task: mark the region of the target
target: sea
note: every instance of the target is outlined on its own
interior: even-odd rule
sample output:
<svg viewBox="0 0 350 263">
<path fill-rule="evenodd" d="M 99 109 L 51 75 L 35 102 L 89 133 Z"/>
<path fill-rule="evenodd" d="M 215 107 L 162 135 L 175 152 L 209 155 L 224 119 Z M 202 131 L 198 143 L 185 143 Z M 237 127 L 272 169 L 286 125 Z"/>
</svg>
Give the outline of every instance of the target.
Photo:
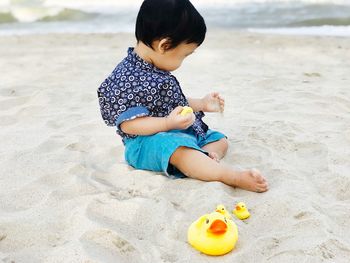
<svg viewBox="0 0 350 263">
<path fill-rule="evenodd" d="M 191 0 L 193 4 L 204 17 L 209 31 L 220 29 L 233 29 L 254 32 L 299 35 L 329 35 L 343 37 L 350 37 L 350 0 Z M 134 32 L 136 16 L 142 0 L 0 0 L 0 35 L 15 35 L 61 33 L 103 33 Z"/>
</svg>

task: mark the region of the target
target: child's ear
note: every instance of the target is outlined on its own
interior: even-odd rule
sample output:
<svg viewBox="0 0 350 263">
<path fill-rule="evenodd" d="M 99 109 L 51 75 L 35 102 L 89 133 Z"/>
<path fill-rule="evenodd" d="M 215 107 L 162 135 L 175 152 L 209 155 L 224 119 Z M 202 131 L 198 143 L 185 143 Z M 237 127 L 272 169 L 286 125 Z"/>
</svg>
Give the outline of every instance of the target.
<svg viewBox="0 0 350 263">
<path fill-rule="evenodd" d="M 163 54 L 170 49 L 171 43 L 170 39 L 168 38 L 164 38 L 160 40 L 158 44 L 158 47 L 157 47 L 161 54 Z"/>
</svg>

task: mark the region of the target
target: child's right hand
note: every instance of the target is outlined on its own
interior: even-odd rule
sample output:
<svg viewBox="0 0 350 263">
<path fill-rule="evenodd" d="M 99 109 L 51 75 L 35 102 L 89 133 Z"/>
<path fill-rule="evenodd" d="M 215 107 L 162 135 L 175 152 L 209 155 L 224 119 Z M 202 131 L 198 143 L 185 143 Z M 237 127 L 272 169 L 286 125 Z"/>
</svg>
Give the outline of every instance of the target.
<svg viewBox="0 0 350 263">
<path fill-rule="evenodd" d="M 194 113 L 190 113 L 183 116 L 184 115 L 180 115 L 180 114 L 183 109 L 183 107 L 182 106 L 178 106 L 166 117 L 166 121 L 167 129 L 170 130 L 177 129 L 181 130 L 186 129 L 191 126 L 194 122 L 195 121 L 195 117 Z"/>
</svg>

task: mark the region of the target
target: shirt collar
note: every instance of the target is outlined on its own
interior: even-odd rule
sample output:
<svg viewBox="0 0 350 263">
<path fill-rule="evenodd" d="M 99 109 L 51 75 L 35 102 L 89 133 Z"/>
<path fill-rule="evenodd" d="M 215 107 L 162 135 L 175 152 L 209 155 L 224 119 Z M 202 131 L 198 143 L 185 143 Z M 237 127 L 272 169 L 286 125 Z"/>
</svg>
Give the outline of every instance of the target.
<svg viewBox="0 0 350 263">
<path fill-rule="evenodd" d="M 128 54 L 127 59 L 135 64 L 142 69 L 150 71 L 153 71 L 158 73 L 167 74 L 167 75 L 171 73 L 168 71 L 162 70 L 156 67 L 152 64 L 148 62 L 143 59 L 135 52 L 133 47 L 129 47 L 128 50 Z"/>
</svg>

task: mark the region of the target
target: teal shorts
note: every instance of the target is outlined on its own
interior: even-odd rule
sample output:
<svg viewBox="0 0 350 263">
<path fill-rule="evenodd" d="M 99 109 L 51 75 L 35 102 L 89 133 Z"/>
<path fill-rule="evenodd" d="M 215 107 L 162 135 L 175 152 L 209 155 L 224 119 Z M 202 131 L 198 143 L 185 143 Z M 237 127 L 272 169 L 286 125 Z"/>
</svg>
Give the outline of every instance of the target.
<svg viewBox="0 0 350 263">
<path fill-rule="evenodd" d="M 138 136 L 135 138 L 128 138 L 124 139 L 125 149 L 125 159 L 129 165 L 137 169 L 147 170 L 164 173 L 165 175 L 178 178 L 186 177 L 184 174 L 169 163 L 170 158 L 177 148 L 181 147 L 181 146 L 195 149 L 208 155 L 209 153 L 200 148 L 205 145 L 227 137 L 223 134 L 213 130 L 208 130 L 205 138 L 197 137 L 192 128 L 191 127 L 186 130 L 173 130 L 166 132 L 162 132 L 148 136 Z"/>
</svg>

